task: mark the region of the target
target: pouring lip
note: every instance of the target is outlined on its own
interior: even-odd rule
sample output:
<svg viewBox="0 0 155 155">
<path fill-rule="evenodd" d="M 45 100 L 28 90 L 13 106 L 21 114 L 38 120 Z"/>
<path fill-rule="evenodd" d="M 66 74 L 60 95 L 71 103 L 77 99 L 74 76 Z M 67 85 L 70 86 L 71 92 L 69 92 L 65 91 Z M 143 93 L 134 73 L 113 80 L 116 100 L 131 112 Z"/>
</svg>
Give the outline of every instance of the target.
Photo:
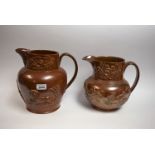
<svg viewBox="0 0 155 155">
<path fill-rule="evenodd" d="M 40 50 L 30 50 L 30 53 L 28 54 L 37 55 L 41 55 L 39 54 L 44 55 L 59 55 L 59 52 L 52 50 L 44 50 L 38 49 Z"/>
<path fill-rule="evenodd" d="M 89 55 L 84 57 L 83 56 L 82 60 L 86 60 L 91 59 L 96 57 Z"/>
<path fill-rule="evenodd" d="M 18 48 L 14 50 L 18 53 L 19 53 L 31 51 L 29 49 L 23 48 Z"/>
</svg>

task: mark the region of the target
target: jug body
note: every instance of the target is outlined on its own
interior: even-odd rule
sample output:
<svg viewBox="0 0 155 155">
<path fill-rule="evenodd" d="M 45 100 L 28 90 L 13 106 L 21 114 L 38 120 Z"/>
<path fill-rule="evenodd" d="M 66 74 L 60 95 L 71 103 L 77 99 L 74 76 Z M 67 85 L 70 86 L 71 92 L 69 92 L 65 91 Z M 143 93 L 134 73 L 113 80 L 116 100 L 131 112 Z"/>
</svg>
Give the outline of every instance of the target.
<svg viewBox="0 0 155 155">
<path fill-rule="evenodd" d="M 52 112 L 56 110 L 60 107 L 60 102 L 63 95 L 65 91 L 69 86 L 67 83 L 67 76 L 66 71 L 62 68 L 60 67 L 60 63 L 63 56 L 68 56 L 72 58 L 75 64 L 76 68 L 75 72 L 70 84 L 73 82 L 76 76 L 77 72 L 77 65 L 76 61 L 70 54 L 66 53 L 65 53 L 60 56 L 58 52 L 53 51 L 41 50 L 32 50 L 20 49 L 16 49 L 17 52 L 22 56 L 25 66 L 18 72 L 17 83 L 18 89 L 21 95 L 21 96 L 26 104 L 26 108 L 30 111 L 34 113 L 40 113 L 38 114 L 48 113 Z"/>
<path fill-rule="evenodd" d="M 109 111 L 119 109 L 128 99 L 131 93 L 137 84 L 137 83 L 139 79 L 139 71 L 138 67 L 135 63 L 131 62 L 125 62 L 125 60 L 121 58 L 115 57 L 94 57 L 88 56 L 83 59 L 89 61 L 92 65 L 94 70 L 94 74 L 87 79 L 85 80 L 84 85 L 85 93 L 88 100 L 94 108 Z M 128 65 L 134 65 L 136 68 L 137 74 L 136 78 L 132 87 L 130 87 L 129 83 L 124 79 L 123 75 L 125 70 Z"/>
</svg>

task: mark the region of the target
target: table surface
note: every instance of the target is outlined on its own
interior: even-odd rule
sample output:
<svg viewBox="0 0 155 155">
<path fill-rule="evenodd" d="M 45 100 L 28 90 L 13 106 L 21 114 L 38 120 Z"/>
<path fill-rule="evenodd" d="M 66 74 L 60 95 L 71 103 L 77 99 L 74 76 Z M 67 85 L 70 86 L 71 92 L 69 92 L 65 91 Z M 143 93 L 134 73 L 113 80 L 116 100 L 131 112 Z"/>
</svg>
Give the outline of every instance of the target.
<svg viewBox="0 0 155 155">
<path fill-rule="evenodd" d="M 154 40 L 155 27 L 151 26 L 0 26 L 0 69 L 1 73 L 0 78 L 1 85 L 0 86 L 0 128 L 53 128 L 57 129 L 66 128 L 85 128 L 89 129 L 96 128 L 155 128 L 155 120 L 154 122 L 155 115 L 154 90 L 155 86 L 154 79 L 154 68 L 155 64 L 154 60 L 155 56 L 154 51 L 155 47 Z M 18 71 L 23 65 L 21 58 L 15 53 L 14 48 L 23 47 L 33 49 L 51 49 L 63 52 L 68 52 L 74 55 L 78 61 L 79 69 L 78 75 L 75 81 L 68 90 L 66 90 L 61 102 L 61 107 L 55 112 L 48 114 L 35 114 L 26 110 L 25 105 L 18 92 L 16 84 L 16 79 Z M 81 58 L 86 55 L 111 55 L 123 57 L 128 61 L 129 60 L 135 61 L 139 66 L 141 73 L 140 80 L 136 88 L 131 95 L 128 101 L 118 111 L 112 112 L 106 112 L 98 111 L 92 108 L 86 99 L 83 87 L 84 80 L 92 74 L 92 68 L 90 64 L 81 60 Z M 65 57 L 61 65 L 68 72 L 68 79 L 70 79 L 74 69 L 72 61 Z M 129 67 L 125 73 L 125 77 L 131 85 L 135 76 L 135 71 L 133 67 Z"/>
</svg>

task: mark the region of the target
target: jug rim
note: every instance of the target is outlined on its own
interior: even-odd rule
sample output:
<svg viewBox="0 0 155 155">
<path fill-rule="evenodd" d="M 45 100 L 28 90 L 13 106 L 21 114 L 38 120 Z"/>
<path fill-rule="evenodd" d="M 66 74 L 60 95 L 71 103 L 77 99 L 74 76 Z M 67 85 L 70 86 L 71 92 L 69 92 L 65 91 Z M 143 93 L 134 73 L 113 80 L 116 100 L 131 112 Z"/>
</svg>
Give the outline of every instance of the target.
<svg viewBox="0 0 155 155">
<path fill-rule="evenodd" d="M 110 56 L 99 56 L 95 58 L 97 60 L 95 61 L 100 61 L 101 62 L 102 61 L 112 63 L 120 63 L 125 62 L 125 59 L 121 58 L 122 57 Z"/>
<path fill-rule="evenodd" d="M 39 54 L 48 55 L 58 55 L 60 54 L 56 51 L 52 50 L 42 50 L 38 49 L 40 50 L 32 50 L 31 49 L 30 54 L 35 55 L 41 55 Z"/>
</svg>

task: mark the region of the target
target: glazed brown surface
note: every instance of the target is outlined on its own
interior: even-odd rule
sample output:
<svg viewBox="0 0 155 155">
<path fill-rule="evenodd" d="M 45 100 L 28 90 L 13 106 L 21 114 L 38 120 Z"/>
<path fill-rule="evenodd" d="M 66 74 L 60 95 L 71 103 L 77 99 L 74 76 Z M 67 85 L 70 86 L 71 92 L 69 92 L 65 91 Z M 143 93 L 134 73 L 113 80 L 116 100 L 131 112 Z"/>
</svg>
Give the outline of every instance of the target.
<svg viewBox="0 0 155 155">
<path fill-rule="evenodd" d="M 125 60 L 121 58 L 115 57 L 101 57 L 87 56 L 82 59 L 86 60 L 92 64 L 94 71 L 94 75 L 90 77 L 85 81 L 84 86 L 87 98 L 93 107 L 97 109 L 109 111 L 111 110 L 115 110 L 121 107 L 128 99 L 131 93 L 134 89 L 138 82 L 139 78 L 139 70 L 137 65 L 133 62 L 125 62 Z M 123 78 L 123 75 L 125 70 L 128 65 L 134 65 L 136 69 L 137 73 L 136 78 L 132 87 L 130 87 L 128 82 Z"/>
<path fill-rule="evenodd" d="M 57 110 L 60 106 L 60 102 L 63 95 L 67 87 L 68 88 L 69 87 L 76 77 L 78 68 L 77 63 L 73 56 L 67 53 L 62 54 L 59 58 L 59 56 L 58 52 L 53 51 L 41 50 L 35 50 L 33 51 L 25 49 L 20 48 L 15 50 L 22 56 L 25 66 L 19 71 L 17 81 L 18 88 L 21 95 L 25 103 L 28 110 L 35 113 L 48 113 Z M 67 76 L 65 70 L 59 66 L 62 58 L 64 56 L 69 56 L 74 61 L 75 67 L 75 71 L 74 75 L 68 84 L 67 83 Z"/>
</svg>

